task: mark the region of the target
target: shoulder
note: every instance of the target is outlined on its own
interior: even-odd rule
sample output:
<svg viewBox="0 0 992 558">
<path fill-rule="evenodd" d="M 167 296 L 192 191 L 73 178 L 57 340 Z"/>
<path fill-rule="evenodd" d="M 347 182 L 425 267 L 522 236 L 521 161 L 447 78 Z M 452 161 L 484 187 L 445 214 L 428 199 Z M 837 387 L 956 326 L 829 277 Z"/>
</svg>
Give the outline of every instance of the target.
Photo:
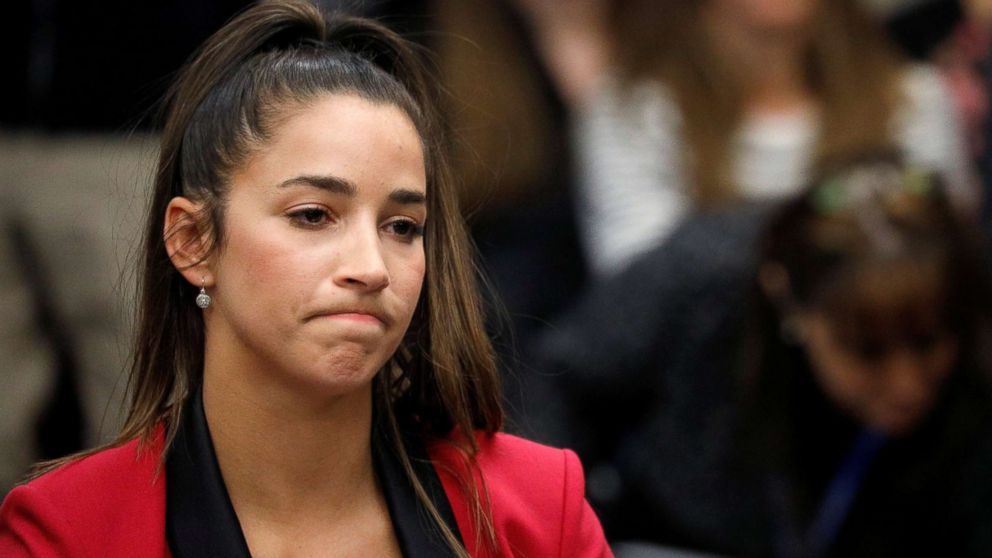
<svg viewBox="0 0 992 558">
<path fill-rule="evenodd" d="M 568 372 L 566 388 L 569 394 L 588 393 L 598 402 L 611 401 L 602 390 L 634 386 L 629 375 L 648 371 L 644 367 L 648 362 L 652 377 L 656 376 L 654 357 L 667 354 L 658 347 L 671 347 L 702 331 L 712 333 L 704 324 L 722 325 L 735 319 L 748 294 L 754 272 L 754 256 L 763 227 L 774 206 L 754 203 L 731 210 L 709 211 L 690 216 L 676 228 L 665 242 L 634 260 L 626 269 L 594 286 L 558 320 L 558 324 L 538 339 L 538 369 L 556 373 Z M 622 374 L 626 384 L 617 380 Z M 715 312 L 702 312 L 701 307 Z"/>
<path fill-rule="evenodd" d="M 137 440 L 92 454 L 62 466 L 11 491 L 0 508 L 0 556 L 31 556 L 94 555 L 97 551 L 104 556 L 127 555 L 148 555 L 149 543 L 154 543 L 156 535 L 164 537 L 165 498 L 165 475 L 157 475 L 162 446 L 160 431 L 147 444 L 141 444 Z"/>
<path fill-rule="evenodd" d="M 596 557 L 611 556 L 597 517 L 585 499 L 584 474 L 578 458 L 573 452 L 546 446 L 511 435 L 498 433 L 492 435 L 476 434 L 479 449 L 475 456 L 476 470 L 471 473 L 463 455 L 453 444 L 443 442 L 432 445 L 431 454 L 465 540 L 471 546 L 475 531 L 467 501 L 464 479 L 473 478 L 492 520 L 499 550 L 507 555 Z M 484 552 L 472 553 L 481 556 Z"/>
<path fill-rule="evenodd" d="M 94 453 L 70 462 L 31 481 L 24 486 L 56 498 L 72 499 L 80 503 L 96 498 L 103 502 L 108 496 L 137 491 L 142 492 L 157 484 L 156 472 L 162 449 L 161 434 L 157 432 L 144 444 L 138 439 Z"/>
</svg>

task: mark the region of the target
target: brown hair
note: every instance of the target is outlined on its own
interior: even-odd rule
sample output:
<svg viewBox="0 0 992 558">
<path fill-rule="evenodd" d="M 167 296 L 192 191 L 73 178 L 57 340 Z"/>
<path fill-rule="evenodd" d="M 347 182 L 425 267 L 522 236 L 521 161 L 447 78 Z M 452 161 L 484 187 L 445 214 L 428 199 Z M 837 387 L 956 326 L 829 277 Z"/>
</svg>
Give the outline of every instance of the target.
<svg viewBox="0 0 992 558">
<path fill-rule="evenodd" d="M 782 205 L 765 230 L 756 260 L 761 271 L 781 270 L 778 281 L 765 274 L 756 282 L 739 360 L 744 414 L 743 446 L 751 457 L 784 466 L 798 441 L 798 409 L 810 406 L 797 395 L 810 390 L 798 386 L 812 386 L 811 374 L 803 373 L 810 365 L 788 319 L 797 311 L 821 312 L 854 351 L 869 359 L 878 354 L 870 348 L 883 346 L 898 335 L 897 341 L 924 351 L 939 334 L 950 333 L 959 342 L 956 363 L 940 397 L 953 403 L 942 408 L 959 417 L 983 406 L 992 392 L 992 356 L 986 347 L 990 328 L 989 292 L 992 287 L 980 233 L 954 212 L 939 176 L 906 166 L 890 155 L 855 161 L 826 173 L 800 195 Z"/>
<path fill-rule="evenodd" d="M 204 323 L 189 286 L 168 257 L 163 231 L 166 206 L 174 196 L 184 196 L 204 204 L 202 219 L 212 250 L 224 241 L 224 203 L 230 174 L 263 145 L 285 111 L 331 93 L 356 95 L 374 103 L 396 105 L 411 118 L 423 142 L 427 175 L 426 283 L 407 334 L 395 355 L 374 380 L 374 409 L 387 437 L 397 450 L 415 490 L 451 547 L 460 555 L 468 556 L 453 532 L 444 524 L 415 474 L 401 442 L 401 431 L 415 433 L 426 439 L 446 439 L 458 445 L 469 464 L 474 466 L 475 436 L 451 433 L 496 432 L 502 425 L 499 378 L 491 345 L 484 328 L 471 250 L 444 155 L 444 142 L 426 67 L 412 45 L 376 22 L 345 16 L 327 17 L 306 0 L 263 1 L 240 14 L 209 38 L 182 71 L 166 98 L 160 156 L 144 239 L 135 347 L 129 380 L 130 403 L 123 428 L 112 445 L 140 437 L 146 440 L 160 421 L 166 425 L 166 448 L 174 437 L 185 400 L 202 379 L 204 356 Z M 490 539 L 494 536 L 474 481 L 464 480 L 473 513 Z"/>
<path fill-rule="evenodd" d="M 706 39 L 707 34 L 702 21 L 700 0 L 615 0 L 612 17 L 617 60 L 624 80 L 656 79 L 661 81 L 672 94 L 681 112 L 688 168 L 694 180 L 693 194 L 700 203 L 709 204 L 734 198 L 738 192 L 731 173 L 731 142 L 743 116 L 744 93 L 720 55 Z M 806 80 L 819 105 L 822 117 L 814 168 L 866 152 L 875 152 L 890 147 L 892 119 L 899 100 L 897 81 L 900 60 L 885 38 L 884 33 L 863 11 L 855 0 L 825 0 L 820 2 L 812 18 L 811 35 L 806 53 Z"/>
<path fill-rule="evenodd" d="M 939 288 L 947 295 L 947 318 L 957 326 L 961 325 L 971 303 L 965 301 L 982 299 L 976 281 L 983 276 L 977 236 L 962 221 L 948 200 L 944 183 L 937 175 L 899 163 L 895 157 L 868 158 L 827 173 L 795 200 L 785 204 L 767 229 L 760 261 L 779 265 L 788 277 L 788 305 L 800 309 L 823 309 L 831 313 L 841 310 L 835 306 L 839 298 L 848 298 L 854 285 L 870 278 L 864 271 L 870 269 L 881 271 L 899 262 L 914 262 L 936 266 L 945 278 L 935 283 L 931 275 L 902 278 L 902 282 L 917 282 Z M 891 284 L 889 291 L 898 290 L 903 286 Z"/>
<path fill-rule="evenodd" d="M 561 186 L 554 161 L 563 147 L 555 136 L 561 133 L 556 118 L 559 111 L 548 85 L 532 58 L 535 54 L 529 44 L 519 15 L 510 2 L 486 0 L 456 0 L 432 2 L 435 24 L 442 31 L 431 38 L 445 85 L 452 93 L 447 100 L 446 120 L 452 132 L 450 150 L 452 169 L 458 181 L 463 208 L 469 213 L 479 212 L 480 216 L 491 215 L 507 208 L 545 200 Z"/>
</svg>

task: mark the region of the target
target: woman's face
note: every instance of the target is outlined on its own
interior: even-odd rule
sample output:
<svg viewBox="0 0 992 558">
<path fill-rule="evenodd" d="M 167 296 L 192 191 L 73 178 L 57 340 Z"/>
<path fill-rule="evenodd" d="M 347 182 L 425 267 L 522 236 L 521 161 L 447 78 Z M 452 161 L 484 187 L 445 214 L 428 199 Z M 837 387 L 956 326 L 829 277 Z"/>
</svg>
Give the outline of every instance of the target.
<svg viewBox="0 0 992 558">
<path fill-rule="evenodd" d="M 856 419 L 891 435 L 902 435 L 911 432 L 927 415 L 936 401 L 940 388 L 954 366 L 958 351 L 957 338 L 948 331 L 938 328 L 910 337 L 895 337 L 887 341 L 849 340 L 844 331 L 821 313 L 813 312 L 800 317 L 803 341 L 816 380 L 832 401 Z"/>
<path fill-rule="evenodd" d="M 423 228 L 427 217 L 424 155 L 418 135 L 409 117 L 395 105 L 372 103 L 355 95 L 327 95 L 288 115 L 269 140 L 232 176 L 225 206 L 224 240 L 210 260 L 213 304 L 205 311 L 208 349 L 231 361 L 229 365 L 261 371 L 321 393 L 343 393 L 367 384 L 396 351 L 418 303 L 425 271 Z"/>
</svg>

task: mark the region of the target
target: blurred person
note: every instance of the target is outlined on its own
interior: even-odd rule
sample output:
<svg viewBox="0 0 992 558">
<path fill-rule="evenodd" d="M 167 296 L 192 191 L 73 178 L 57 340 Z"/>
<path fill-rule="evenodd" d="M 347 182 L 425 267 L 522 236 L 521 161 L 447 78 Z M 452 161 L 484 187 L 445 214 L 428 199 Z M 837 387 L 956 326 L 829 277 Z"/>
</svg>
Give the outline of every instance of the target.
<svg viewBox="0 0 992 558">
<path fill-rule="evenodd" d="M 989 10 L 992 5 L 988 0 L 921 0 L 914 2 L 897 2 L 890 6 L 878 6 L 879 15 L 883 18 L 897 43 L 913 58 L 931 63 L 939 70 L 946 84 L 961 123 L 969 159 L 976 159 L 984 150 L 983 126 L 989 115 L 989 92 L 983 76 L 982 68 L 988 56 L 990 44 Z"/>
<path fill-rule="evenodd" d="M 20 257 L 15 228 L 15 220 L 8 210 L 0 213 L 0 278 L 0 308 L 4 308 L 5 318 L 0 324 L 0 362 L 4 362 L 1 380 L 5 386 L 0 392 L 0 408 L 4 411 L 0 436 L 0 493 L 5 494 L 25 473 L 38 456 L 34 438 L 36 420 L 44 406 L 46 395 L 51 392 L 54 381 L 55 360 L 50 341 L 42 332 L 30 282 L 24 275 L 22 266 L 18 265 Z"/>
<path fill-rule="evenodd" d="M 974 204 L 972 173 L 946 89 L 934 69 L 905 62 L 887 42 L 883 30 L 852 1 L 667 0 L 659 2 L 584 0 L 565 10 L 544 0 L 464 1 L 435 0 L 405 12 L 421 38 L 435 50 L 451 100 L 446 120 L 453 133 L 452 156 L 475 241 L 511 320 L 513 337 L 494 325 L 507 377 L 508 411 L 519 429 L 541 436 L 555 436 L 540 414 L 557 402 L 533 373 L 534 341 L 553 327 L 589 286 L 622 270 L 634 257 L 657 246 L 688 214 L 741 200 L 780 199 L 796 191 L 826 158 L 882 147 L 899 146 L 914 163 L 941 171 L 952 180 L 955 203 L 967 208 Z"/>
<path fill-rule="evenodd" d="M 0 509 L 0 556 L 151 556 L 323 554 L 397 556 L 611 555 L 596 517 L 585 500 L 581 468 L 574 454 L 498 433 L 502 420 L 498 379 L 474 284 L 470 251 L 447 168 L 427 73 L 409 43 L 369 20 L 325 15 L 307 1 L 270 1 L 252 6 L 211 37 L 180 75 L 168 98 L 155 186 L 144 227 L 137 328 L 126 421 L 113 443 L 48 464 L 44 473 L 11 492 Z"/>
<path fill-rule="evenodd" d="M 579 243 L 576 221 L 573 153 L 569 137 L 572 106 L 589 91 L 604 56 L 599 44 L 600 13 L 606 4 L 597 0 L 570 2 L 567 10 L 544 0 L 429 0 L 418 2 L 380 2 L 376 12 L 434 52 L 444 89 L 445 123 L 450 132 L 448 148 L 462 206 L 480 256 L 480 264 L 495 293 L 486 303 L 487 323 L 499 353 L 506 395 L 507 428 L 531 436 L 544 436 L 543 425 L 531 420 L 530 408 L 554 404 L 555 395 L 539 393 L 539 386 L 532 383 L 532 341 L 555 322 L 561 311 L 572 304 L 587 284 L 588 265 Z"/>
<path fill-rule="evenodd" d="M 573 429 L 570 440 L 590 467 L 589 493 L 613 542 L 632 539 L 738 556 L 892 556 L 925 555 L 986 556 L 992 549 L 988 526 L 992 520 L 992 409 L 988 264 L 974 227 L 955 212 L 937 176 L 884 158 L 839 167 L 781 206 L 761 204 L 691 217 L 667 242 L 597 289 L 544 344 L 547 367 L 563 373 L 556 387 L 567 394 L 573 414 L 562 420 Z"/>
<path fill-rule="evenodd" d="M 133 308 L 132 292 L 122 286 L 122 275 L 132 268 L 127 256 L 136 233 L 137 216 L 151 179 L 155 147 L 149 137 L 127 132 L 150 127 L 140 116 L 167 87 L 165 76 L 175 71 L 190 51 L 246 1 L 207 2 L 182 0 L 168 3 L 127 3 L 99 10 L 74 2 L 20 2 L 9 6 L 0 22 L 4 87 L 0 95 L 0 199 L 3 210 L 0 245 L 0 309 L 6 318 L 0 342 L 0 423 L 0 496 L 27 472 L 31 462 L 56 457 L 109 441 L 119 428 L 122 379 L 131 327 L 127 309 Z"/>
<path fill-rule="evenodd" d="M 939 69 L 949 89 L 965 135 L 969 158 L 975 161 L 981 190 L 981 219 L 987 235 L 992 234 L 992 137 L 992 122 L 990 108 L 990 86 L 992 82 L 992 3 L 988 0 L 947 0 L 887 1 L 875 0 L 876 7 L 884 18 L 897 41 L 915 58 L 930 61 Z"/>
<path fill-rule="evenodd" d="M 2 207 L 0 307 L 8 318 L 0 349 L 6 403 L 0 405 L 0 417 L 8 433 L 0 453 L 0 467 L 8 472 L 0 483 L 0 493 L 6 493 L 34 460 L 55 458 L 109 440 L 120 424 L 117 410 L 122 399 L 121 379 L 126 359 L 125 339 L 131 331 L 126 309 L 133 307 L 133 293 L 123 286 L 139 214 L 151 176 L 154 150 L 150 136 L 134 135 L 129 137 L 88 134 L 55 137 L 32 133 L 6 131 L 0 135 L 0 166 Z"/>
<path fill-rule="evenodd" d="M 947 176 L 955 204 L 970 209 L 976 204 L 974 180 L 952 103 L 938 74 L 931 67 L 907 64 L 890 44 L 877 21 L 870 18 L 856 0 L 644 0 L 614 3 L 610 12 L 613 70 L 576 114 L 579 172 L 578 211 L 581 235 L 593 269 L 605 277 L 621 269 L 638 254 L 655 247 L 690 212 L 740 200 L 781 199 L 797 191 L 827 161 L 869 150 L 899 148 L 911 162 Z"/>
<path fill-rule="evenodd" d="M 953 37 L 940 51 L 938 60 L 957 92 L 961 108 L 967 119 L 973 155 L 976 159 L 983 190 L 982 220 L 986 234 L 992 238 L 992 108 L 989 103 L 992 90 L 992 3 L 988 0 L 967 0 L 962 2 L 965 17 Z"/>
</svg>

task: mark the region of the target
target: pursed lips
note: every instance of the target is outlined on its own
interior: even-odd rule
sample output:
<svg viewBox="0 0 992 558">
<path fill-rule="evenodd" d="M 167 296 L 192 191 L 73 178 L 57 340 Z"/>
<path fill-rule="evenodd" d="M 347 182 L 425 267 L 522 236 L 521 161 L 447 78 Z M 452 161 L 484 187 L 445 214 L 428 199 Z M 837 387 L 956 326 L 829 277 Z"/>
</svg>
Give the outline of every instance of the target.
<svg viewBox="0 0 992 558">
<path fill-rule="evenodd" d="M 338 309 L 323 310 L 316 313 L 307 318 L 307 321 L 320 318 L 326 318 L 350 320 L 357 322 L 384 325 L 389 324 L 385 317 L 385 313 L 380 311 L 364 308 L 342 308 Z"/>
</svg>

